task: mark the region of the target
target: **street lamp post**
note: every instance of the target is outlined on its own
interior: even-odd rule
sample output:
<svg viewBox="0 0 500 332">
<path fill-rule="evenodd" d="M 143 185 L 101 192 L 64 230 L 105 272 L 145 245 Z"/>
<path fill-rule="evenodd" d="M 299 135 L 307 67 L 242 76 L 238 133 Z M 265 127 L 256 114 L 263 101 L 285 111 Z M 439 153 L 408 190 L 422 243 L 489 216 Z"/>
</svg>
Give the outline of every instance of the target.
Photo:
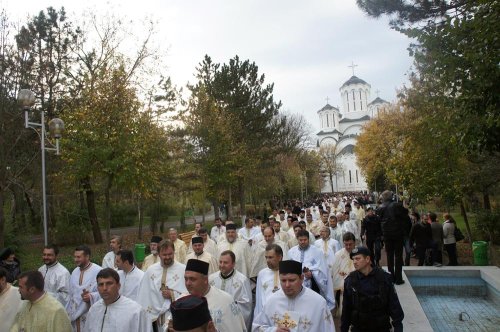
<svg viewBox="0 0 500 332">
<path fill-rule="evenodd" d="M 23 89 L 19 91 L 18 100 L 24 112 L 25 118 L 25 128 L 29 128 L 34 130 L 38 134 L 40 139 L 41 157 L 42 185 L 43 218 L 44 238 L 44 244 L 48 246 L 48 235 L 47 212 L 46 183 L 45 151 L 55 151 L 56 155 L 60 155 L 59 140 L 62 136 L 62 132 L 64 129 L 64 123 L 60 118 L 55 118 L 49 121 L 49 133 L 56 141 L 55 147 L 46 137 L 46 132 L 44 112 L 43 110 L 40 111 L 41 119 L 39 123 L 30 121 L 30 112 L 35 102 L 35 95 L 30 89 Z"/>
</svg>

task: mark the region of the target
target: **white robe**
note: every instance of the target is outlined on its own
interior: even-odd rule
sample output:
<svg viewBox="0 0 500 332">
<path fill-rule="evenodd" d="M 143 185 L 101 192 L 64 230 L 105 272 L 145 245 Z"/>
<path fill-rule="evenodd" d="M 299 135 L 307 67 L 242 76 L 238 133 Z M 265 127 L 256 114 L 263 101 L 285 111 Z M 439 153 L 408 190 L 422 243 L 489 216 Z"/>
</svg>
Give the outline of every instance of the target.
<svg viewBox="0 0 500 332">
<path fill-rule="evenodd" d="M 14 324 L 17 312 L 21 309 L 21 306 L 23 302 L 17 287 L 12 286 L 11 284 L 7 283 L 6 287 L 0 295 L 0 331 L 9 331 L 12 325 Z"/>
<path fill-rule="evenodd" d="M 334 228 L 330 227 L 330 238 L 333 239 L 337 240 L 339 243 L 343 243 L 343 238 L 342 238 L 344 233 L 342 227 L 338 226 Z"/>
<path fill-rule="evenodd" d="M 163 269 L 161 263 L 156 263 L 148 268 L 143 277 L 140 285 L 137 302 L 142 306 L 147 313 L 151 323 L 157 320 L 159 316 L 164 314 L 170 309 L 171 300 L 165 299 L 162 295 L 161 288 Z M 173 265 L 167 268 L 166 281 L 166 286 L 174 291 L 174 300 L 187 292 L 184 281 L 185 265 L 178 262 L 174 261 Z"/>
<path fill-rule="evenodd" d="M 355 270 L 353 263 L 348 252 L 343 248 L 335 254 L 335 260 L 332 271 L 333 277 L 333 284 L 334 290 L 343 290 L 344 284 L 344 280 L 349 274 Z"/>
<path fill-rule="evenodd" d="M 122 295 L 116 302 L 106 306 L 103 300 L 100 300 L 91 307 L 87 315 L 87 322 L 83 331 L 86 332 L 148 332 L 152 331 L 152 325 L 146 313 L 140 305 L 134 301 Z"/>
<path fill-rule="evenodd" d="M 249 256 L 250 247 L 246 241 L 241 239 L 236 239 L 232 244 L 226 240 L 222 241 L 217 244 L 218 254 L 217 261 L 218 261 L 222 252 L 226 250 L 231 250 L 235 255 L 236 259 L 235 264 L 235 268 L 246 276 L 248 277 L 251 257 Z"/>
<path fill-rule="evenodd" d="M 233 275 L 227 279 L 223 279 L 220 272 L 210 274 L 209 279 L 210 285 L 228 293 L 233 296 L 234 301 L 238 304 L 244 319 L 247 329 L 251 327 L 252 311 L 252 294 L 250 280 L 244 275 L 235 269 Z"/>
<path fill-rule="evenodd" d="M 151 255 L 146 256 L 142 264 L 141 268 L 144 272 L 145 271 L 152 265 L 159 262 L 160 260 L 159 256 L 157 255 L 149 254 Z"/>
<path fill-rule="evenodd" d="M 180 263 L 183 264 L 187 263 L 186 262 L 187 250 L 188 250 L 186 245 L 185 242 L 177 238 L 174 242 L 175 252 L 174 250 L 175 260 Z"/>
<path fill-rule="evenodd" d="M 117 271 L 120 277 L 120 283 L 121 285 L 120 290 L 120 294 L 134 301 L 138 301 L 137 300 L 139 289 L 140 284 L 144 274 L 145 273 L 136 266 L 135 265 L 129 273 L 125 273 L 125 271 L 121 270 Z"/>
<path fill-rule="evenodd" d="M 340 250 L 342 249 L 342 248 L 339 242 L 336 240 L 329 238 L 326 242 L 326 247 L 329 248 L 335 253 Z M 314 245 L 318 248 L 323 251 L 324 255 L 325 253 L 325 249 L 324 251 L 325 245 L 324 240 L 320 238 L 314 242 Z"/>
<path fill-rule="evenodd" d="M 201 255 L 197 255 L 193 252 L 188 254 L 186 258 L 186 262 L 191 259 L 194 259 L 203 261 L 209 264 L 209 269 L 208 273 L 211 274 L 216 272 L 219 270 L 218 265 L 217 259 L 211 254 L 206 251 L 204 251 Z"/>
<path fill-rule="evenodd" d="M 224 234 L 225 234 L 226 229 L 225 226 L 221 226 L 223 225 L 219 226 L 221 227 L 213 226 L 210 233 L 210 238 L 217 243 L 218 241 L 219 243 L 219 238 Z"/>
<path fill-rule="evenodd" d="M 254 239 L 261 234 L 260 226 L 259 228 L 253 227 L 250 229 L 249 229 L 245 227 L 240 228 L 238 231 L 239 238 L 247 242 L 252 239 L 253 243 L 256 243 L 257 239 Z"/>
<path fill-rule="evenodd" d="M 217 257 L 217 243 L 213 240 L 209 238 L 208 237 L 206 242 L 204 242 L 204 251 L 210 253 L 212 256 Z M 187 251 L 187 255 L 188 255 L 194 252 L 191 242 Z M 188 262 L 186 261 L 190 258 L 186 258 L 185 262 Z"/>
<path fill-rule="evenodd" d="M 337 303 L 336 317 L 341 317 L 342 313 L 343 292 L 344 286 L 344 280 L 349 274 L 355 270 L 353 263 L 348 252 L 343 248 L 335 254 L 335 261 L 332 270 L 332 276 L 334 292 L 341 291 L 340 297 L 340 301 L 341 302 Z"/>
<path fill-rule="evenodd" d="M 66 305 L 66 310 L 74 330 L 75 332 L 77 330 L 77 326 L 79 323 L 80 329 L 83 329 L 86 321 L 86 317 L 89 307 L 87 303 L 83 301 L 81 295 L 84 289 L 91 293 L 91 300 L 90 305 L 91 305 L 101 299 L 100 298 L 97 288 L 97 284 L 96 277 L 98 273 L 102 268 L 96 264 L 91 263 L 90 267 L 83 271 L 78 267 L 73 270 L 70 277 L 69 299 Z"/>
<path fill-rule="evenodd" d="M 267 268 L 267 263 L 265 257 L 265 249 L 268 244 L 264 239 L 255 246 L 255 250 L 252 254 L 251 266 L 249 274 L 250 278 L 256 277 L 261 270 Z M 275 239 L 272 243 L 280 246 L 283 252 L 283 260 L 288 260 L 288 251 L 289 249 L 287 244 Z"/>
<path fill-rule="evenodd" d="M 42 265 L 38 270 L 44 277 L 44 290 L 55 298 L 65 307 L 68 301 L 69 297 L 69 285 L 70 273 L 63 265 L 58 262 L 50 266 Z"/>
<path fill-rule="evenodd" d="M 335 328 L 333 320 L 328 307 L 324 298 L 304 286 L 300 293 L 293 299 L 288 298 L 281 289 L 270 296 L 259 315 L 254 318 L 252 327 L 252 331 L 257 332 L 274 332 L 278 326 L 287 326 L 291 332 L 334 332 Z"/>
<path fill-rule="evenodd" d="M 287 243 L 290 238 L 288 232 L 281 230 L 280 230 L 280 232 L 275 233 L 275 238 L 282 241 L 282 242 Z"/>
<path fill-rule="evenodd" d="M 116 255 L 115 254 L 113 251 L 110 251 L 104 256 L 102 264 L 102 268 L 111 268 L 116 270 L 118 269 L 115 262 Z"/>
<path fill-rule="evenodd" d="M 246 331 L 245 323 L 240 309 L 238 305 L 230 294 L 215 287 L 210 287 L 209 291 L 205 296 L 207 300 L 211 317 L 218 332 L 233 332 Z"/>
<path fill-rule="evenodd" d="M 335 308 L 335 302 L 333 292 L 332 282 L 327 264 L 324 258 L 322 251 L 313 245 L 309 245 L 307 249 L 303 250 L 302 251 L 298 245 L 289 250 L 288 255 L 290 259 L 300 262 L 311 271 L 315 281 L 320 290 L 321 296 L 324 297 L 330 310 Z M 311 279 L 304 278 L 304 286 L 309 288 L 313 285 Z"/>
<path fill-rule="evenodd" d="M 258 316 L 263 309 L 264 305 L 267 301 L 270 296 L 282 288 L 279 279 L 279 270 L 273 271 L 267 267 L 260 271 L 257 278 L 256 289 L 256 303 L 254 311 L 254 317 Z"/>
</svg>

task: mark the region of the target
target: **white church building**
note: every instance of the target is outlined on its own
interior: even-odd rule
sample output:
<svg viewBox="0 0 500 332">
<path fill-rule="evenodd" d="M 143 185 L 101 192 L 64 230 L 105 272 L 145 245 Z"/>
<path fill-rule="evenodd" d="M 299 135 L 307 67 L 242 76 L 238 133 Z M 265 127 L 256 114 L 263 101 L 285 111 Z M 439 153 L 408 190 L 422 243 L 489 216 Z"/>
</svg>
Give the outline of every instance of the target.
<svg viewBox="0 0 500 332">
<path fill-rule="evenodd" d="M 317 112 L 320 120 L 320 130 L 317 134 L 318 140 L 318 148 L 330 144 L 336 147 L 337 162 L 340 167 L 333 177 L 333 188 L 335 192 L 354 191 L 364 191 L 368 189 L 365 179 L 356 163 L 356 158 L 354 153 L 357 137 L 362 130 L 362 126 L 372 118 L 378 115 L 378 110 L 390 103 L 378 97 L 370 102 L 371 88 L 370 84 L 359 78 L 353 75 L 350 79 L 345 82 L 340 88 L 341 104 L 341 109 L 333 106 L 328 103 Z M 325 176 L 322 192 L 332 192 L 332 186 L 329 176 Z"/>
</svg>

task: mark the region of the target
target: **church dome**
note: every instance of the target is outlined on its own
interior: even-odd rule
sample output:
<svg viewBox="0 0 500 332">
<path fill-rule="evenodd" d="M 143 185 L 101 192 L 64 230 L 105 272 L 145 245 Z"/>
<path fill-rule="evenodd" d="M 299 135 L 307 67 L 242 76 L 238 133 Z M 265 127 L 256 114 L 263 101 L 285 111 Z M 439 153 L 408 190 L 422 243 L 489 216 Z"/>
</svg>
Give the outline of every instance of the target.
<svg viewBox="0 0 500 332">
<path fill-rule="evenodd" d="M 377 98 L 373 100 L 373 101 L 368 104 L 368 106 L 378 104 L 387 104 L 388 102 L 383 99 L 379 97 L 377 97 Z"/>
<path fill-rule="evenodd" d="M 318 113 L 329 110 L 337 110 L 338 112 L 338 108 L 335 107 L 327 103 L 324 107 L 317 111 L 317 113 Z"/>
<path fill-rule="evenodd" d="M 346 86 L 354 84 L 362 84 L 369 85 L 368 83 L 361 79 L 356 76 L 353 75 L 350 79 L 345 82 L 341 87 L 341 89 Z"/>
</svg>

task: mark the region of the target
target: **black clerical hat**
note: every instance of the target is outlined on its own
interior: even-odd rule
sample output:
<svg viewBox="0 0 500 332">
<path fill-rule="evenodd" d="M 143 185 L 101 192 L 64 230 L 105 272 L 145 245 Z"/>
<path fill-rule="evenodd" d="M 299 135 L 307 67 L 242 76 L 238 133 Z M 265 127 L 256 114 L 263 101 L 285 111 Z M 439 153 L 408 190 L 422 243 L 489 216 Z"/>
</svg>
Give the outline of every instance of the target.
<svg viewBox="0 0 500 332">
<path fill-rule="evenodd" d="M 187 262 L 185 271 L 192 271 L 197 272 L 204 275 L 208 275 L 209 267 L 209 263 L 207 263 L 203 261 L 195 259 L 189 259 Z"/>
<path fill-rule="evenodd" d="M 192 241 L 191 239 L 192 244 L 201 243 L 203 243 L 203 238 L 199 236 L 192 237 Z"/>
<path fill-rule="evenodd" d="M 152 236 L 151 240 L 149 241 L 152 243 L 158 243 L 162 241 L 162 237 L 158 236 Z"/>
<path fill-rule="evenodd" d="M 301 275 L 303 271 L 302 270 L 302 263 L 292 260 L 285 260 L 279 262 L 279 273 L 282 274 L 296 274 Z"/>
<path fill-rule="evenodd" d="M 206 323 L 212 320 L 210 314 L 207 301 L 205 297 L 200 297 L 189 295 L 188 296 L 182 297 L 175 301 L 170 305 L 170 309 L 172 316 L 173 328 L 177 331 L 185 331 L 194 329 L 202 326 Z"/>
<path fill-rule="evenodd" d="M 226 224 L 226 230 L 236 230 L 236 228 L 237 228 L 235 224 Z"/>
</svg>

